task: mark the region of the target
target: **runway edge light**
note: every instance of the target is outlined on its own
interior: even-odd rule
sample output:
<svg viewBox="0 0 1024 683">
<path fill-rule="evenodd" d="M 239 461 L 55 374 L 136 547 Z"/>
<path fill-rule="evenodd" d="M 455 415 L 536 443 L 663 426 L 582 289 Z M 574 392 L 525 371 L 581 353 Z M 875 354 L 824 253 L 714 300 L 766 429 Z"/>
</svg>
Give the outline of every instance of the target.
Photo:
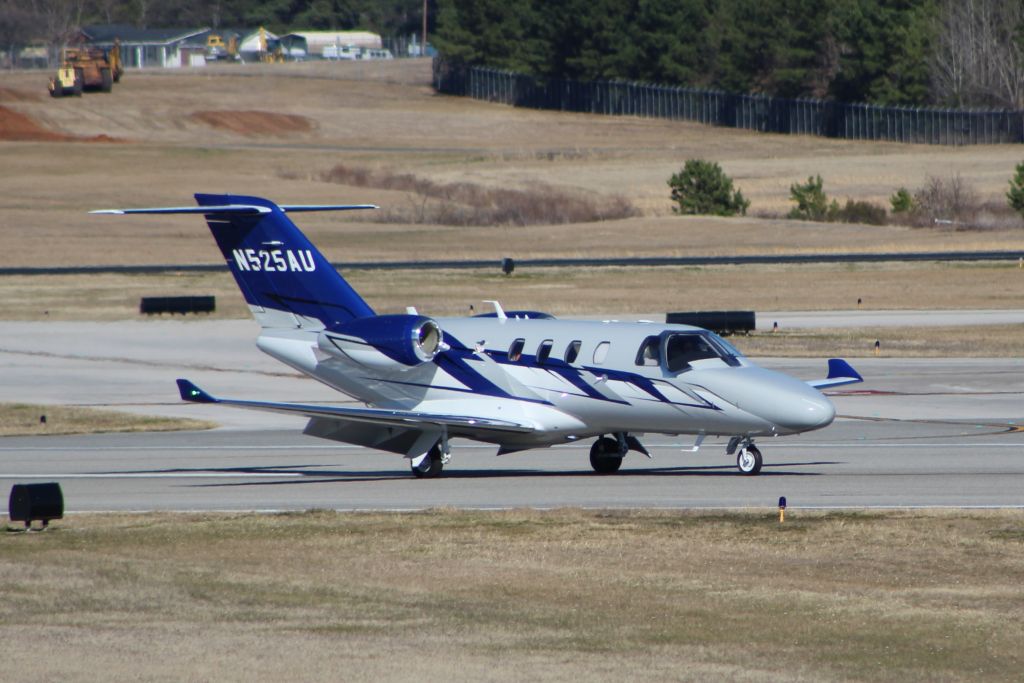
<svg viewBox="0 0 1024 683">
<path fill-rule="evenodd" d="M 12 488 L 9 500 L 9 517 L 12 522 L 23 522 L 27 531 L 34 520 L 42 521 L 42 528 L 46 529 L 50 520 L 63 518 L 64 504 L 62 492 L 58 483 L 54 482 L 30 484 L 15 484 Z"/>
<path fill-rule="evenodd" d="M 785 518 L 785 512 L 787 505 L 787 500 L 785 496 L 780 497 L 778 502 L 779 512 L 779 522 L 784 524 Z"/>
</svg>

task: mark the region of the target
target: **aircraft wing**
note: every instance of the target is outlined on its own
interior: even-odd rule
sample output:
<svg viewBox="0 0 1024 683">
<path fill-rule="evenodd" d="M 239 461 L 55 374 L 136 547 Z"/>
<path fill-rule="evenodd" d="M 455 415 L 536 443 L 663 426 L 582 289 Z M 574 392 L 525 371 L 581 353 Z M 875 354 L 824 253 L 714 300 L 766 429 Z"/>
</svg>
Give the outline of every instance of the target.
<svg viewBox="0 0 1024 683">
<path fill-rule="evenodd" d="M 509 434 L 534 432 L 536 427 L 526 424 L 480 417 L 395 410 L 252 401 L 215 398 L 187 380 L 178 378 L 177 383 L 182 400 L 199 403 L 211 403 L 243 408 L 306 416 L 310 418 L 331 420 L 343 424 L 359 423 L 371 425 L 396 427 L 408 429 L 443 427 L 453 435 L 488 433 L 492 434 L 505 433 Z"/>
<path fill-rule="evenodd" d="M 817 389 L 828 388 L 862 382 L 864 378 L 848 363 L 842 359 L 833 358 L 828 360 L 828 374 L 827 378 L 819 380 L 810 380 L 806 383 Z"/>
</svg>

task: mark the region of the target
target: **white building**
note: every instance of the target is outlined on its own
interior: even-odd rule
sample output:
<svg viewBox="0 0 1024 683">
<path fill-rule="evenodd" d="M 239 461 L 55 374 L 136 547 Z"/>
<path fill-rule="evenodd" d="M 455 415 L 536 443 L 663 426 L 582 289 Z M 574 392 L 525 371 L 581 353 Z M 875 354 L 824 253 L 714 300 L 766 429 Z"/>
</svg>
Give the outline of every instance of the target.
<svg viewBox="0 0 1024 683">
<path fill-rule="evenodd" d="M 281 42 L 289 49 L 296 48 L 303 49 L 308 56 L 314 58 L 340 58 L 343 53 L 360 52 L 368 50 L 379 50 L 383 47 L 381 35 L 363 31 L 303 31 L 290 33 L 281 37 Z M 327 55 L 323 54 L 327 47 Z"/>
</svg>

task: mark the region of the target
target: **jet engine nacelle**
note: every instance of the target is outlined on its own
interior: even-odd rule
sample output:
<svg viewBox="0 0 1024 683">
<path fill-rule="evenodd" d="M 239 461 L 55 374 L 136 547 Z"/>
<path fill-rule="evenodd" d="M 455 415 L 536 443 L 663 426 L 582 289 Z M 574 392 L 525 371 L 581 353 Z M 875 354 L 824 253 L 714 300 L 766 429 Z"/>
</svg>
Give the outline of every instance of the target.
<svg viewBox="0 0 1024 683">
<path fill-rule="evenodd" d="M 318 345 L 321 350 L 336 357 L 347 357 L 365 366 L 382 369 L 413 367 L 432 361 L 443 348 L 443 334 L 437 322 L 427 317 L 415 315 L 383 315 L 370 318 L 357 319 L 338 324 L 322 332 L 318 338 Z"/>
</svg>

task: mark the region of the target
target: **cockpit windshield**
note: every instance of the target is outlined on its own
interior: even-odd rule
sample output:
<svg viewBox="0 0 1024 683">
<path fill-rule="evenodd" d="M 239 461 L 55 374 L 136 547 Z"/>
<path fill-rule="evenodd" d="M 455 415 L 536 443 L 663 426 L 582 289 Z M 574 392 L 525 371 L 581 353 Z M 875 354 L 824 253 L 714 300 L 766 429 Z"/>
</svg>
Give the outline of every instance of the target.
<svg viewBox="0 0 1024 683">
<path fill-rule="evenodd" d="M 729 342 L 720 336 L 712 332 L 706 332 L 707 337 L 718 347 L 724 351 L 726 355 L 735 358 L 743 357 L 743 354 L 734 346 Z"/>
<path fill-rule="evenodd" d="M 742 354 L 734 347 L 719 336 L 707 331 L 671 333 L 666 335 L 663 341 L 665 368 L 672 373 L 678 373 L 690 369 L 692 362 L 713 358 L 719 359 L 731 366 L 739 365 L 738 359 Z"/>
</svg>

